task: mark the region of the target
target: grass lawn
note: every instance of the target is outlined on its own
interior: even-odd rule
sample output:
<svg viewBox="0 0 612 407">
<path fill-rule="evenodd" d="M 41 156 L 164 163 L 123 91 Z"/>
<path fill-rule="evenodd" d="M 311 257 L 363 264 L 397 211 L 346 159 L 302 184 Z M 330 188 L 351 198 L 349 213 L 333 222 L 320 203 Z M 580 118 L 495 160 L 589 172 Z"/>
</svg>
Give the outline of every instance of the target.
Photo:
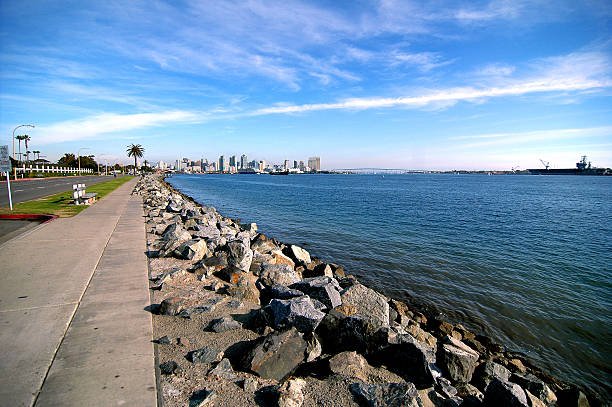
<svg viewBox="0 0 612 407">
<path fill-rule="evenodd" d="M 50 214 L 62 217 L 72 217 L 88 207 L 87 205 L 71 205 L 73 199 L 72 190 L 65 192 L 14 205 L 12 212 L 8 207 L 0 208 L 0 214 Z M 98 193 L 97 198 L 100 199 L 120 186 L 129 181 L 135 177 L 129 176 L 124 176 L 87 187 L 86 192 L 93 193 Z"/>
</svg>

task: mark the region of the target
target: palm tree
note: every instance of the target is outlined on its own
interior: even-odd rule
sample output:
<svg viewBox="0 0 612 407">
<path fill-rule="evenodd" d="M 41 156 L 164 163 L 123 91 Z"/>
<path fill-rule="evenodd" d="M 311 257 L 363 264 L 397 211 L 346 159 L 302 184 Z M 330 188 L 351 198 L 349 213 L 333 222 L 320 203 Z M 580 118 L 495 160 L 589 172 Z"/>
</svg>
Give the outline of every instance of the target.
<svg viewBox="0 0 612 407">
<path fill-rule="evenodd" d="M 145 150 L 144 149 L 140 144 L 131 144 L 127 149 L 127 153 L 128 157 L 133 156 L 134 158 L 134 174 L 136 174 L 137 160 L 137 158 L 141 158 L 142 157 Z"/>
<path fill-rule="evenodd" d="M 19 152 L 18 154 L 20 158 L 20 162 L 21 160 L 21 141 L 27 139 L 25 138 L 30 136 L 24 135 L 19 135 L 15 137 L 19 142 Z"/>
<path fill-rule="evenodd" d="M 26 162 L 29 162 L 29 155 L 32 151 L 26 149 Z"/>
<path fill-rule="evenodd" d="M 35 150 L 31 152 L 37 156 L 36 160 L 39 160 L 40 158 L 40 152 L 42 152 L 38 150 Z"/>
</svg>

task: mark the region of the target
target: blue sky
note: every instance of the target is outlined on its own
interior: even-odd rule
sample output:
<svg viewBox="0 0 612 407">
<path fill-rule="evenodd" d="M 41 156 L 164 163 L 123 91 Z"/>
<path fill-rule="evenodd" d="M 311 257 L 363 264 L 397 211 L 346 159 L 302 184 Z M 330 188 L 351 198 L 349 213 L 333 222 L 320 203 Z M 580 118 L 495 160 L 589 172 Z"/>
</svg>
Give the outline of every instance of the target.
<svg viewBox="0 0 612 407">
<path fill-rule="evenodd" d="M 216 159 L 220 155 L 243 154 L 270 162 L 321 156 L 323 168 L 500 169 L 540 167 L 540 157 L 555 167 L 571 167 L 585 153 L 596 166 L 612 167 L 612 3 L 606 0 L 566 1 L 562 0 L 422 1 L 222 1 L 69 1 L 1 1 L 0 6 L 0 128 L 3 144 L 12 144 L 11 132 L 18 124 L 33 123 L 37 128 L 17 131 L 31 135 L 31 146 L 52 161 L 67 152 L 93 154 L 103 162 L 129 161 L 124 152 L 128 143 L 142 144 L 148 161 L 173 161 L 180 157 Z"/>
</svg>

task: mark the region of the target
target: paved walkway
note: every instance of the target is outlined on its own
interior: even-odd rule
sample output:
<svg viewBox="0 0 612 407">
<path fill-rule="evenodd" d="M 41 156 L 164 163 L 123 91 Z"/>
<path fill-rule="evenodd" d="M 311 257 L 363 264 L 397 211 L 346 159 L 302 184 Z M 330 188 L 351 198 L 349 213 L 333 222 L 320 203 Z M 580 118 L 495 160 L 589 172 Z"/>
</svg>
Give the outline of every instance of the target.
<svg viewBox="0 0 612 407">
<path fill-rule="evenodd" d="M 56 220 L 7 243 L 0 247 L 0 406 L 101 406 L 122 405 L 157 406 L 151 316 L 145 309 L 149 303 L 145 234 L 141 198 L 129 195 L 137 180 L 132 180 L 75 217 Z"/>
</svg>

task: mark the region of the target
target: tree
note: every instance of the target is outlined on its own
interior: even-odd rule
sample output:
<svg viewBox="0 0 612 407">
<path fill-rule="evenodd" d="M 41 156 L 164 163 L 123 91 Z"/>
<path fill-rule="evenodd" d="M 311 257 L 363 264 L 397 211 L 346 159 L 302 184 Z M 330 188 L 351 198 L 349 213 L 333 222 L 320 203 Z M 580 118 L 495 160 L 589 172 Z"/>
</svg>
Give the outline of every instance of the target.
<svg viewBox="0 0 612 407">
<path fill-rule="evenodd" d="M 19 152 L 18 154 L 20 158 L 19 157 L 19 161 L 21 161 L 21 142 L 22 140 L 26 140 L 26 137 L 30 137 L 26 135 L 19 135 L 15 137 L 18 140 L 19 144 Z"/>
<path fill-rule="evenodd" d="M 37 156 L 36 159 L 37 160 L 41 159 L 40 158 L 40 153 L 42 152 L 38 150 L 34 150 L 31 152 Z"/>
<path fill-rule="evenodd" d="M 62 167 L 75 167 L 79 164 L 77 164 L 77 160 L 74 154 L 70 153 L 66 153 L 63 157 L 58 160 L 58 165 Z"/>
<path fill-rule="evenodd" d="M 141 158 L 142 157 L 145 150 L 144 149 L 141 145 L 137 144 L 136 145 L 132 144 L 127 148 L 127 153 L 128 157 L 133 156 L 134 158 L 134 171 L 136 171 L 137 163 L 137 158 Z"/>
</svg>

